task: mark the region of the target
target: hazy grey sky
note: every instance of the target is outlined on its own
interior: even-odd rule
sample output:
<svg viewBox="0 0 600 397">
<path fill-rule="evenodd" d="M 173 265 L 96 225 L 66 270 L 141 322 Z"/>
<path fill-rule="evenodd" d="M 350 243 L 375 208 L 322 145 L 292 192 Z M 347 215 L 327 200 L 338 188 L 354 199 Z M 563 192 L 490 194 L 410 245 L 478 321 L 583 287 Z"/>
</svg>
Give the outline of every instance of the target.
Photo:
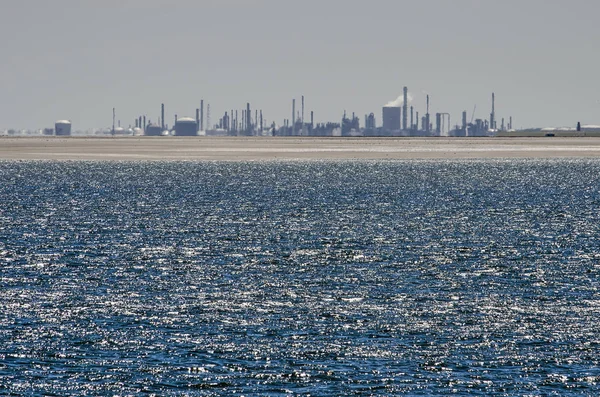
<svg viewBox="0 0 600 397">
<path fill-rule="evenodd" d="M 150 0 L 2 0 L 0 7 L 0 38 L 2 51 L 0 113 L 0 128 L 40 128 L 53 125 L 55 119 L 72 119 L 75 129 L 110 126 L 113 106 L 123 124 L 133 123 L 134 116 L 146 114 L 156 122 L 162 101 L 167 105 L 167 120 L 171 125 L 173 114 L 192 117 L 202 98 L 211 105 L 213 122 L 231 107 L 241 109 L 248 100 L 254 108 L 263 108 L 267 119 L 279 122 L 291 115 L 291 99 L 305 94 L 307 112 L 314 109 L 316 120 L 339 120 L 344 110 L 361 115 L 374 112 L 381 123 L 381 106 L 400 95 L 404 84 L 409 87 L 417 111 L 425 112 L 425 91 L 431 94 L 432 112 L 450 112 L 455 123 L 464 109 L 470 114 L 477 103 L 476 117 L 487 118 L 490 111 L 492 90 L 496 93 L 497 118 L 514 116 L 514 127 L 574 125 L 577 121 L 600 124 L 600 0 Z"/>
</svg>

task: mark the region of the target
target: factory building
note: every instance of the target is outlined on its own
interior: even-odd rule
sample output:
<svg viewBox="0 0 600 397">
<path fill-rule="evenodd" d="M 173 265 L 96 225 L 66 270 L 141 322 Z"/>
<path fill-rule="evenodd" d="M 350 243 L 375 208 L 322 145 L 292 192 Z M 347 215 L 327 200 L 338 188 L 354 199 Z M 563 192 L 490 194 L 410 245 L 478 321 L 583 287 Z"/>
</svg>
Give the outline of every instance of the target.
<svg viewBox="0 0 600 397">
<path fill-rule="evenodd" d="M 66 120 L 60 120 L 55 122 L 55 135 L 60 136 L 67 136 L 71 135 L 71 130 L 72 126 L 70 121 Z"/>
<path fill-rule="evenodd" d="M 178 118 L 175 125 L 175 136 L 197 136 L 197 126 L 195 118 L 189 118 L 185 117 L 183 118 Z"/>
<path fill-rule="evenodd" d="M 145 131 L 145 135 L 148 136 L 161 136 L 163 131 L 160 125 L 150 124 L 146 127 Z"/>
<path fill-rule="evenodd" d="M 345 113 L 342 119 L 341 130 L 342 136 L 357 136 L 360 131 L 360 121 L 358 117 L 357 118 L 353 112 L 352 119 L 349 119 Z"/>
<path fill-rule="evenodd" d="M 383 107 L 382 111 L 383 115 L 383 130 L 386 132 L 400 131 L 401 127 L 401 107 Z"/>
<path fill-rule="evenodd" d="M 365 116 L 365 129 L 368 130 L 374 131 L 376 128 L 376 121 L 374 113 L 371 113 L 367 116 Z"/>
</svg>

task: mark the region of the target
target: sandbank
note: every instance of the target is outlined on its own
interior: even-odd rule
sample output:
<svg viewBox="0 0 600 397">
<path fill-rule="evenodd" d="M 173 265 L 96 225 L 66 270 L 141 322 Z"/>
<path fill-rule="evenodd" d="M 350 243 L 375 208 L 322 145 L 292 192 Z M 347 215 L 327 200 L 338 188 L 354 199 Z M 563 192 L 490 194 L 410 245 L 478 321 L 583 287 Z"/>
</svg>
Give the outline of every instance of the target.
<svg viewBox="0 0 600 397">
<path fill-rule="evenodd" d="M 600 157 L 600 138 L 596 137 L 482 138 L 429 138 L 365 137 L 355 138 L 321 137 L 133 137 L 12 137 L 2 136 L 0 140 L 0 159 L 9 160 L 194 160 L 254 161 L 265 160 L 406 159 L 474 159 L 497 158 L 567 158 L 576 157 L 589 158 Z"/>
</svg>

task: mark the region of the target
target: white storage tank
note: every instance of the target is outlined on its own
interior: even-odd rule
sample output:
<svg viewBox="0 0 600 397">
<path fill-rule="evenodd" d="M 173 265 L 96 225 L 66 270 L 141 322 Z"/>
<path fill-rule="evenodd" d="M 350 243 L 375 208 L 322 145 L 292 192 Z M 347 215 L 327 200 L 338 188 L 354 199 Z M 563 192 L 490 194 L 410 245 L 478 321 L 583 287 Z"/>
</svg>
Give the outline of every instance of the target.
<svg viewBox="0 0 600 397">
<path fill-rule="evenodd" d="M 196 119 L 192 118 L 185 117 L 183 118 L 179 118 L 176 123 L 175 128 L 175 136 L 197 136 L 197 126 Z"/>
<path fill-rule="evenodd" d="M 55 124 L 55 135 L 60 136 L 67 136 L 71 135 L 71 128 L 72 126 L 70 121 L 66 120 L 57 120 Z"/>
</svg>

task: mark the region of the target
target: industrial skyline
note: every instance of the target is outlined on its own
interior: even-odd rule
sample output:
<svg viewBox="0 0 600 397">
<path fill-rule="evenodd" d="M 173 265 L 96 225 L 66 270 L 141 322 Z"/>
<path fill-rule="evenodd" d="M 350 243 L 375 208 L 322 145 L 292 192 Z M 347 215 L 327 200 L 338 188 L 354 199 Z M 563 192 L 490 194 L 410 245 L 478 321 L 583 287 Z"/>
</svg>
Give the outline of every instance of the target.
<svg viewBox="0 0 600 397">
<path fill-rule="evenodd" d="M 496 113 L 496 94 L 491 92 L 491 107 L 488 119 L 476 117 L 476 105 L 470 113 L 466 110 L 462 111 L 460 118 L 453 118 L 451 113 L 438 110 L 433 112 L 429 94 L 427 94 L 423 109 L 419 107 L 405 85 L 402 95 L 395 100 L 387 103 L 381 109 L 381 125 L 374 111 L 364 115 L 364 123 L 361 123 L 361 117 L 354 112 L 350 113 L 344 110 L 341 119 L 315 123 L 314 111 L 310 109 L 310 119 L 305 119 L 306 104 L 305 95 L 301 96 L 300 108 L 296 107 L 296 98 L 291 98 L 291 117 L 280 120 L 267 120 L 263 113 L 263 109 L 255 109 L 248 101 L 243 108 L 227 110 L 211 124 L 210 115 L 210 104 L 203 99 L 199 101 L 200 105 L 195 111 L 195 117 L 179 116 L 177 112 L 168 113 L 164 102 L 160 106 L 160 116 L 153 120 L 147 113 L 134 117 L 132 123 L 123 123 L 116 116 L 116 109 L 112 107 L 112 126 L 108 128 L 100 128 L 84 131 L 74 129 L 71 122 L 63 119 L 56 122 L 54 129 L 46 127 L 26 134 L 38 133 L 46 135 L 71 135 L 72 130 L 78 135 L 91 135 L 104 134 L 119 135 L 174 136 L 199 136 L 203 135 L 220 136 L 350 136 L 443 137 L 473 137 L 494 136 L 500 133 L 519 132 L 513 128 L 513 116 Z M 579 122 L 554 130 L 569 131 L 593 131 L 600 130 L 600 126 L 590 125 L 583 125 Z M 19 134 L 19 131 L 12 130 L 4 133 L 11 135 Z M 548 129 L 536 128 L 541 131 Z"/>
<path fill-rule="evenodd" d="M 340 0 L 294 2 L 275 0 L 174 0 L 136 0 L 99 2 L 26 0 L 6 3 L 0 15 L 0 42 L 4 51 L 0 78 L 0 129 L 17 128 L 31 129 L 52 123 L 57 118 L 69 117 L 78 130 L 110 125 L 110 112 L 114 106 L 122 121 L 148 112 L 162 102 L 183 115 L 194 118 L 199 99 L 206 99 L 205 118 L 213 123 L 233 108 L 240 112 L 248 101 L 254 108 L 266 110 L 262 116 L 271 120 L 290 118 L 290 98 L 295 97 L 299 109 L 302 94 L 306 97 L 305 122 L 312 109 L 316 122 L 339 121 L 344 109 L 361 117 L 373 111 L 380 123 L 382 104 L 402 94 L 403 85 L 412 89 L 413 103 L 423 117 L 426 94 L 430 94 L 432 123 L 438 111 L 450 114 L 457 120 L 466 108 L 469 114 L 477 103 L 476 118 L 489 119 L 491 91 L 496 92 L 498 113 L 513 115 L 514 127 L 570 126 L 576 120 L 586 124 L 598 123 L 600 83 L 596 71 L 599 59 L 595 16 L 600 12 L 600 2 L 589 0 L 522 0 L 490 1 L 466 0 L 376 0 L 372 2 Z M 402 113 L 410 120 L 410 108 Z"/>
<path fill-rule="evenodd" d="M 305 119 L 305 95 L 301 96 L 300 108 L 296 108 L 296 98 L 291 98 L 291 117 L 280 120 L 268 120 L 263 113 L 263 109 L 254 109 L 249 101 L 243 108 L 226 110 L 212 122 L 210 116 L 210 104 L 203 99 L 199 100 L 200 106 L 194 109 L 195 117 L 182 117 L 176 112 L 168 113 L 164 102 L 160 106 L 160 115 L 153 119 L 150 112 L 126 119 L 123 123 L 121 119 L 117 117 L 116 108 L 112 107 L 112 126 L 83 130 L 74 128 L 70 120 L 62 119 L 55 122 L 54 128 L 46 127 L 33 130 L 0 130 L 0 134 L 17 135 L 43 134 L 48 135 L 95 135 L 100 134 L 162 136 L 199 136 L 203 135 L 222 136 L 343 136 L 452 137 L 493 136 L 504 132 L 519 132 L 513 126 L 513 119 L 512 115 L 496 114 L 496 94 L 491 92 L 491 107 L 488 119 L 476 116 L 477 104 L 470 113 L 463 109 L 460 118 L 453 117 L 451 113 L 432 109 L 429 93 L 421 109 L 415 101 L 406 86 L 402 90 L 403 94 L 394 101 L 386 103 L 381 109 L 381 124 L 375 112 L 364 114 L 364 124 L 355 112 L 350 113 L 344 110 L 341 119 L 318 122 L 314 119 L 315 112 L 309 109 L 310 119 Z M 582 123 L 578 121 L 568 126 L 553 129 L 564 131 L 580 131 Z M 600 130 L 600 126 L 590 124 L 583 125 L 585 131 Z M 537 127 L 525 130 L 552 130 L 552 128 Z"/>
</svg>

